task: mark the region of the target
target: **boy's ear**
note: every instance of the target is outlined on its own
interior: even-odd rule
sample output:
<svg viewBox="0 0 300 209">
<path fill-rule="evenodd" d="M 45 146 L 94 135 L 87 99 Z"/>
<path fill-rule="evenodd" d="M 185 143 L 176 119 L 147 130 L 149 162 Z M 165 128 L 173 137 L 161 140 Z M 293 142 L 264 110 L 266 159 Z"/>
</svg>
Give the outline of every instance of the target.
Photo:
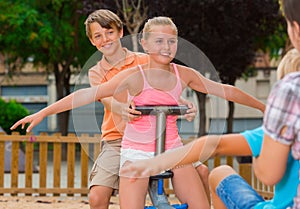
<svg viewBox="0 0 300 209">
<path fill-rule="evenodd" d="M 90 41 L 93 46 L 95 46 L 94 42 L 93 42 L 92 38 L 89 38 Z"/>
</svg>

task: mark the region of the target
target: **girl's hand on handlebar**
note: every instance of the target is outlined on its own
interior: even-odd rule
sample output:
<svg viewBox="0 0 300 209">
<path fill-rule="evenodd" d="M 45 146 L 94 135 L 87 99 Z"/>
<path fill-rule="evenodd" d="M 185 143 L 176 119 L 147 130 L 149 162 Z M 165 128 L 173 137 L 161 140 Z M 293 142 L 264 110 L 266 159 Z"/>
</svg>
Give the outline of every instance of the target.
<svg viewBox="0 0 300 209">
<path fill-rule="evenodd" d="M 184 115 L 187 121 L 188 120 L 190 122 L 194 120 L 197 114 L 197 110 L 196 106 L 191 102 L 188 102 L 187 105 L 189 108 L 187 111 L 188 112 Z"/>
<path fill-rule="evenodd" d="M 186 119 L 187 120 L 190 122 L 195 119 L 195 118 L 197 114 L 197 110 L 196 105 L 195 106 L 192 102 L 181 97 L 180 96 L 179 103 L 179 104 L 183 105 L 187 105 L 189 109 L 188 109 L 186 114 L 184 116 Z"/>
<path fill-rule="evenodd" d="M 141 116 L 141 112 L 136 110 L 135 109 L 136 106 L 135 106 L 134 102 L 131 102 L 129 107 L 124 108 L 122 111 L 122 119 L 127 122 L 128 122 L 139 119 Z"/>
</svg>

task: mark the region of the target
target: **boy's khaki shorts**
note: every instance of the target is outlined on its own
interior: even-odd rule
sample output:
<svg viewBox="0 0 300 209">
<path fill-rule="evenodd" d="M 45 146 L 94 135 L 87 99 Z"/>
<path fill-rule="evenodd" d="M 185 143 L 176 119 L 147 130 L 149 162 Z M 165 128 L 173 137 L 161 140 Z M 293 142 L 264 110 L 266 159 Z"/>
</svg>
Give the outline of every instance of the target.
<svg viewBox="0 0 300 209">
<path fill-rule="evenodd" d="M 89 189 L 90 187 L 99 185 L 109 187 L 114 189 L 118 189 L 119 187 L 119 175 L 120 161 L 120 157 L 121 139 L 116 139 L 118 140 L 108 141 L 102 141 L 102 146 L 101 151 L 99 155 L 92 168 L 90 176 L 90 184 Z"/>
</svg>

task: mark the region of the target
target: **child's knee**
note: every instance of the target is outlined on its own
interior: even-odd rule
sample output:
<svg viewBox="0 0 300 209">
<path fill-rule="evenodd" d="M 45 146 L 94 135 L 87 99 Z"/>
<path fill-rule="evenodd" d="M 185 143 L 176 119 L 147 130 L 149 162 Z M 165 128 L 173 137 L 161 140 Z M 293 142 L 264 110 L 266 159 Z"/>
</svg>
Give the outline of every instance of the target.
<svg viewBox="0 0 300 209">
<path fill-rule="evenodd" d="M 93 186 L 91 190 L 90 189 L 89 198 L 89 202 L 90 208 L 104 208 L 109 206 L 109 203 L 112 192 L 112 189 L 101 189 L 102 186 Z"/>
<path fill-rule="evenodd" d="M 207 166 L 203 164 L 202 164 L 198 166 L 197 165 L 196 169 L 202 179 L 205 178 L 203 179 L 208 179 L 209 174 L 209 170 Z"/>
<path fill-rule="evenodd" d="M 228 176 L 233 175 L 231 174 L 236 174 L 235 170 L 231 167 L 227 165 L 222 165 L 213 169 L 210 173 L 208 178 L 210 187 L 214 190 L 222 180 L 226 178 Z"/>
</svg>

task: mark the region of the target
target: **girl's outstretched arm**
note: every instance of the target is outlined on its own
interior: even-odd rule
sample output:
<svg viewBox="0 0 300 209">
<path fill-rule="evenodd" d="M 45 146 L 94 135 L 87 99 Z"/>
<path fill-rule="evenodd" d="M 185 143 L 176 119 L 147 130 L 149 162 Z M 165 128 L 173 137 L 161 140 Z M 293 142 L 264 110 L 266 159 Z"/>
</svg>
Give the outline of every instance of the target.
<svg viewBox="0 0 300 209">
<path fill-rule="evenodd" d="M 258 109 L 262 112 L 264 112 L 265 108 L 265 104 L 264 104 L 254 97 L 238 88 L 234 86 L 230 85 L 224 84 L 210 80 L 203 76 L 202 74 L 195 70 L 190 68 L 182 68 L 184 71 L 184 73 L 181 73 L 181 76 L 186 83 L 187 83 L 189 87 L 195 90 L 203 93 L 208 94 L 214 95 L 224 99 L 230 101 Z"/>
<path fill-rule="evenodd" d="M 224 91 L 224 99 L 237 103 L 248 106 L 254 108 L 259 109 L 263 114 L 265 110 L 265 104 L 264 104 L 260 101 L 254 97 L 243 91 L 235 86 L 222 84 Z M 220 96 L 216 91 L 215 94 L 216 96 Z"/>
</svg>

